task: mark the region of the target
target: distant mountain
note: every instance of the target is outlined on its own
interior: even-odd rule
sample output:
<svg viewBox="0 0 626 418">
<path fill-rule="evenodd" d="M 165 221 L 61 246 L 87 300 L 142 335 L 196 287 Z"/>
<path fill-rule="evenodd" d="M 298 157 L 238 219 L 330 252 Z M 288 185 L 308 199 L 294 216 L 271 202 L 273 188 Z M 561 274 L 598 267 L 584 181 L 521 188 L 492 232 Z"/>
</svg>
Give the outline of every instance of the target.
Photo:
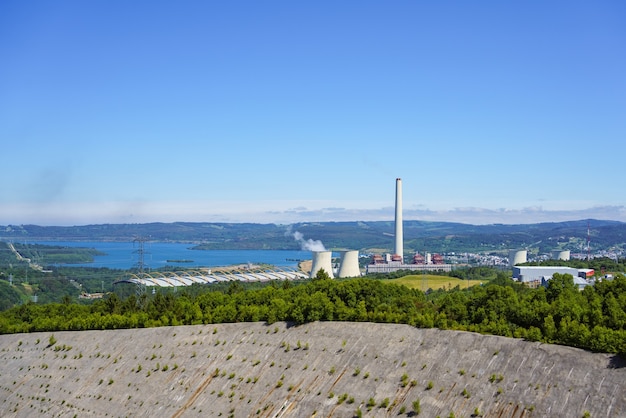
<svg viewBox="0 0 626 418">
<path fill-rule="evenodd" d="M 155 241 L 192 242 L 202 249 L 299 249 L 310 240 L 319 241 L 328 249 L 357 249 L 363 251 L 371 249 L 392 250 L 394 241 L 394 222 L 377 221 L 373 222 L 311 222 L 286 225 L 243 223 L 193 223 L 187 222 L 132 224 L 107 224 L 76 226 L 59 226 L 15 225 L 0 226 L 0 241 L 131 241 L 140 236 Z M 443 252 L 487 252 L 526 248 L 535 249 L 542 253 L 557 249 L 568 249 L 574 251 L 586 250 L 588 229 L 592 251 L 626 248 L 626 222 L 591 220 L 511 225 L 500 224 L 486 225 L 475 225 L 447 222 L 404 221 L 405 252 L 416 251 Z M 294 235 L 296 231 L 303 235 L 298 241 Z"/>
</svg>

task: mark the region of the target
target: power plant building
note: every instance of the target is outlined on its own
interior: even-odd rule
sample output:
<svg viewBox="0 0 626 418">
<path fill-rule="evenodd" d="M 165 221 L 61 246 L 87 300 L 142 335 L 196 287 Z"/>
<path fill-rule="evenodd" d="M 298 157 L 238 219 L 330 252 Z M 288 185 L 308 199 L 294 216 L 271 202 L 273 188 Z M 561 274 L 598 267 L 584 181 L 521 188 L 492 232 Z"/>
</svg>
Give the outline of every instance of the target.
<svg viewBox="0 0 626 418">
<path fill-rule="evenodd" d="M 556 260 L 560 260 L 569 261 L 571 255 L 570 250 L 555 250 L 551 252 L 551 259 Z"/>
<path fill-rule="evenodd" d="M 418 254 L 414 256 L 412 264 L 404 264 L 403 235 L 402 198 L 402 179 L 397 177 L 396 182 L 395 209 L 395 218 L 394 255 L 387 254 L 384 259 L 381 255 L 374 255 L 371 263 L 367 265 L 367 274 L 380 273 L 388 273 L 400 270 L 423 271 L 441 271 L 448 272 L 452 270 L 452 265 L 444 263 L 441 255 L 436 254 L 434 255 L 426 254 L 426 258 Z"/>
<path fill-rule="evenodd" d="M 341 254 L 340 264 L 337 275 L 339 278 L 360 277 L 361 275 L 359 264 L 359 255 L 358 251 L 343 251 Z"/>
<path fill-rule="evenodd" d="M 432 255 L 427 253 L 425 257 L 417 253 L 414 257 L 414 263 L 410 264 L 406 264 L 402 261 L 398 261 L 394 260 L 395 257 L 387 253 L 384 258 L 380 255 L 373 255 L 371 263 L 367 265 L 367 273 L 369 274 L 394 272 L 399 270 L 422 271 L 438 271 L 449 272 L 453 269 L 451 264 L 444 264 L 442 255 L 436 254 Z"/>
<path fill-rule="evenodd" d="M 310 278 L 314 278 L 318 272 L 323 269 L 327 273 L 330 278 L 334 278 L 333 274 L 332 259 L 332 251 L 312 251 L 312 266 L 310 274 Z"/>
<path fill-rule="evenodd" d="M 512 268 L 513 267 L 519 264 L 522 264 L 527 262 L 527 250 L 511 250 L 509 253 L 509 264 Z"/>
<path fill-rule="evenodd" d="M 558 266 L 517 266 L 513 268 L 513 279 L 525 284 L 530 287 L 538 287 L 546 284 L 548 280 L 550 280 L 554 274 L 569 274 L 574 278 L 574 282 L 580 289 L 588 284 L 586 279 L 594 275 L 594 269 L 578 269 L 570 267 Z"/>
<path fill-rule="evenodd" d="M 359 255 L 358 251 L 352 250 L 341 251 L 340 262 L 337 271 L 337 278 L 361 277 L 361 272 L 359 266 Z M 323 269 L 329 276 L 331 278 L 335 278 L 332 260 L 332 251 L 312 251 L 312 266 L 309 278 L 315 278 L 319 270 Z"/>
</svg>

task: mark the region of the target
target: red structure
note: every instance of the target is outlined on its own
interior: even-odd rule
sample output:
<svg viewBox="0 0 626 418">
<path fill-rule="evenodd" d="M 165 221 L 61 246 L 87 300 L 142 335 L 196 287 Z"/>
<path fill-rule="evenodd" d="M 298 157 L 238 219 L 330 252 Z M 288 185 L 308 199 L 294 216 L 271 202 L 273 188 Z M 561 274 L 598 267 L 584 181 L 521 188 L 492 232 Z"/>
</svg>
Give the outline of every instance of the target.
<svg viewBox="0 0 626 418">
<path fill-rule="evenodd" d="M 444 264 L 443 256 L 439 254 L 433 254 L 432 259 L 432 263 L 435 264 L 439 265 L 440 264 Z"/>
</svg>

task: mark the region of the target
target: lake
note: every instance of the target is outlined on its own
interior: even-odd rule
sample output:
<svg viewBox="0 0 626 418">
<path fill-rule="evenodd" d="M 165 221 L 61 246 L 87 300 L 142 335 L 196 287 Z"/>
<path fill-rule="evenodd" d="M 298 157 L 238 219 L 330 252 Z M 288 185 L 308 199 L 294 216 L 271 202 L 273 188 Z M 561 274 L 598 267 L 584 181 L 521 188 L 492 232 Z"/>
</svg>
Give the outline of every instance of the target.
<svg viewBox="0 0 626 418">
<path fill-rule="evenodd" d="M 168 265 L 182 268 L 191 267 L 214 267 L 245 263 L 264 263 L 282 267 L 297 267 L 298 260 L 308 259 L 312 258 L 310 251 L 293 250 L 191 250 L 194 244 L 153 242 L 144 243 L 144 268 L 157 269 Z M 135 242 L 89 242 L 57 241 L 36 241 L 29 242 L 43 245 L 92 248 L 107 254 L 102 256 L 96 256 L 93 263 L 71 264 L 71 266 L 104 267 L 115 269 L 127 269 L 138 266 L 140 246 Z M 167 260 L 187 260 L 190 262 L 172 262 Z"/>
</svg>

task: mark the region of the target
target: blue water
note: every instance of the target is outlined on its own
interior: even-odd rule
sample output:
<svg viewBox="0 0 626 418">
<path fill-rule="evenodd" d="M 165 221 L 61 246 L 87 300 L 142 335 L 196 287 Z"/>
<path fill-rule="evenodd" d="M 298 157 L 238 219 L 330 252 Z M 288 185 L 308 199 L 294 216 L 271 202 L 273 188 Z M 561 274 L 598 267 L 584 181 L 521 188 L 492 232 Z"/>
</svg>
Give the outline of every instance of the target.
<svg viewBox="0 0 626 418">
<path fill-rule="evenodd" d="M 182 268 L 189 267 L 214 267 L 245 263 L 264 263 L 282 267 L 296 267 L 298 262 L 293 260 L 311 259 L 311 251 L 270 250 L 192 250 L 193 244 L 150 242 L 144 244 L 144 266 L 153 270 L 168 265 Z M 102 256 L 96 256 L 93 263 L 72 264 L 72 266 L 103 267 L 115 269 L 129 269 L 137 266 L 139 261 L 139 244 L 132 242 L 71 242 L 49 241 L 37 241 L 28 243 L 56 246 L 79 247 L 93 248 L 107 254 Z M 167 262 L 167 260 L 192 260 L 192 262 L 181 263 Z"/>
</svg>

